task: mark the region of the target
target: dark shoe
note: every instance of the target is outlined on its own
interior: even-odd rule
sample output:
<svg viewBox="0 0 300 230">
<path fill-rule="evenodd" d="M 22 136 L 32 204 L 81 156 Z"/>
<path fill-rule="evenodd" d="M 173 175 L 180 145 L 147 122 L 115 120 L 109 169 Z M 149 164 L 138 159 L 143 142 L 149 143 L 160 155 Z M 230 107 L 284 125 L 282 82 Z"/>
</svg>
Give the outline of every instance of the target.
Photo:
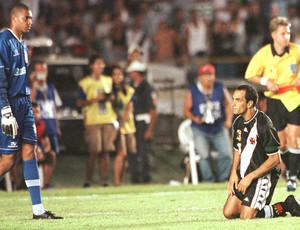
<svg viewBox="0 0 300 230">
<path fill-rule="evenodd" d="M 47 184 L 42 188 L 46 190 L 47 189 L 53 189 L 54 188 L 51 184 Z"/>
<path fill-rule="evenodd" d="M 43 214 L 39 215 L 37 215 L 33 214 L 33 219 L 63 219 L 63 217 L 59 216 L 57 216 L 50 211 L 45 211 Z"/>
<path fill-rule="evenodd" d="M 86 181 L 83 185 L 84 188 L 90 188 L 91 186 L 91 184 L 87 182 Z"/>
<path fill-rule="evenodd" d="M 299 203 L 294 196 L 295 195 L 289 195 L 284 202 L 286 206 L 287 210 L 286 211 L 290 212 L 291 215 L 294 216 L 300 217 L 300 205 Z"/>
<path fill-rule="evenodd" d="M 108 187 L 110 185 L 106 182 L 103 182 L 99 185 L 102 187 Z"/>
</svg>

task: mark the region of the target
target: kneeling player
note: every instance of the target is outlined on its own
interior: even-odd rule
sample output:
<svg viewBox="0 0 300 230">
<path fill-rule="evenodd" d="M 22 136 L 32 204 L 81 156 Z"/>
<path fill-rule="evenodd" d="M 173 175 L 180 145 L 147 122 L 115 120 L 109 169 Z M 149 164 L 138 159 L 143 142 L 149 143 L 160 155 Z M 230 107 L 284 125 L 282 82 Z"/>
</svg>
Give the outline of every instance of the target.
<svg viewBox="0 0 300 230">
<path fill-rule="evenodd" d="M 233 163 L 230 176 L 228 190 L 229 188 L 229 195 L 223 209 L 223 213 L 226 218 L 231 219 L 235 218 L 248 219 L 259 217 L 265 218 L 285 216 L 287 211 L 293 216 L 300 216 L 300 205 L 293 195 L 288 196 L 284 202 L 279 202 L 273 205 L 269 205 L 271 201 L 273 193 L 279 177 L 279 171 L 280 156 L 278 152 L 280 144 L 278 136 L 272 122 L 268 116 L 255 108 L 258 100 L 258 95 L 256 91 L 252 86 L 246 85 L 241 85 L 234 91 L 232 107 L 233 112 L 237 117 L 233 124 L 233 144 L 234 150 Z"/>
</svg>

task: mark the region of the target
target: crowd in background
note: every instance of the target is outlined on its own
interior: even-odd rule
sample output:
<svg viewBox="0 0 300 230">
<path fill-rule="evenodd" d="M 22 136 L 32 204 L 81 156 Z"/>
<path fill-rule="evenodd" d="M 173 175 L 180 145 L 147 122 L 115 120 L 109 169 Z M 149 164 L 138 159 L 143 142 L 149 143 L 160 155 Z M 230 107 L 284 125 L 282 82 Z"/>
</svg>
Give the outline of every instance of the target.
<svg viewBox="0 0 300 230">
<path fill-rule="evenodd" d="M 269 19 L 279 15 L 288 17 L 292 24 L 292 41 L 300 44 L 300 19 L 299 15 L 300 3 L 296 0 L 226 0 L 187 0 L 183 1 L 177 0 L 74 0 L 38 0 L 34 1 L 25 0 L 21 1 L 30 6 L 33 12 L 34 22 L 29 37 L 44 36 L 52 39 L 57 52 L 69 48 L 75 54 L 87 56 L 96 51 L 104 55 L 108 61 L 124 61 L 127 57 L 127 50 L 133 43 L 142 47 L 144 62 L 153 61 L 175 62 L 183 65 L 193 57 L 250 55 L 254 54 L 258 48 L 270 40 L 268 26 Z M 1 0 L 0 5 L 0 14 L 5 16 L 0 18 L 0 28 L 8 26 L 8 9 L 19 0 L 7 1 Z"/>
</svg>

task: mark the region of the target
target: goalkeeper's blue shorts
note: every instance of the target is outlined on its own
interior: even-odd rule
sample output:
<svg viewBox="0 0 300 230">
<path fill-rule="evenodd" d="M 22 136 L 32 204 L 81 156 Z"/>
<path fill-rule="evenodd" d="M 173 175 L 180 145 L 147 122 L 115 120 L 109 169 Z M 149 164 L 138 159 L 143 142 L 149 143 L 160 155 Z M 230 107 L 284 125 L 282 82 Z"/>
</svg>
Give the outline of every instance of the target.
<svg viewBox="0 0 300 230">
<path fill-rule="evenodd" d="M 10 98 L 9 101 L 13 114 L 17 121 L 18 125 L 18 135 L 14 138 L 3 133 L 1 128 L 0 135 L 0 154 L 16 154 L 20 149 L 22 143 L 36 145 L 37 141 L 36 127 L 35 127 L 33 111 L 32 110 L 31 100 L 29 96 L 18 97 Z M 1 125 L 1 118 L 0 123 Z"/>
</svg>

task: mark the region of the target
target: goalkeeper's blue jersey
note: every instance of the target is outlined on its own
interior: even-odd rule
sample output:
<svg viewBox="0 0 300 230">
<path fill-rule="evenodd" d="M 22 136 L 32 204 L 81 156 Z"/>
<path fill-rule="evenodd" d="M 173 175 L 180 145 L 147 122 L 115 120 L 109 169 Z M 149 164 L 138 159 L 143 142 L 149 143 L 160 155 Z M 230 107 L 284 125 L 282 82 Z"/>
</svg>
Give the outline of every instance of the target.
<svg viewBox="0 0 300 230">
<path fill-rule="evenodd" d="M 11 30 L 8 29 L 0 33 L 0 108 L 6 105 L 9 105 L 9 99 L 12 98 L 21 96 L 30 95 L 30 91 L 26 86 L 27 70 L 28 60 L 28 56 L 27 54 L 28 50 L 27 46 L 23 40 L 19 40 L 13 33 Z"/>
</svg>

